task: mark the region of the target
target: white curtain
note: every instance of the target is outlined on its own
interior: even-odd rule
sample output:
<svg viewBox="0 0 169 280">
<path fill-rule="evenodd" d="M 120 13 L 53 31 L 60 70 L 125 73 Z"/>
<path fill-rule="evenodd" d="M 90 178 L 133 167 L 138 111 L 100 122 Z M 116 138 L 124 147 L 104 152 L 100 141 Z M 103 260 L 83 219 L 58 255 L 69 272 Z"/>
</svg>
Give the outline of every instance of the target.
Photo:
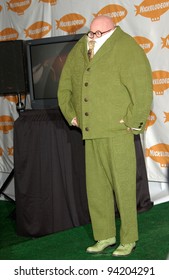
<svg viewBox="0 0 169 280">
<path fill-rule="evenodd" d="M 15 40 L 27 40 L 46 37 L 58 36 L 76 33 L 84 33 L 88 31 L 92 19 L 97 15 L 105 14 L 111 16 L 115 23 L 132 36 L 144 50 L 150 62 L 152 68 L 154 97 L 151 112 L 147 124 L 145 133 L 142 136 L 142 142 L 145 153 L 145 157 L 149 181 L 167 183 L 167 166 L 169 163 L 169 23 L 169 0 L 135 0 L 129 1 L 119 0 L 109 1 L 85 0 L 87 1 L 71 0 L 8 0 L 6 1 L 0 1 L 0 41 Z M 13 122 L 18 116 L 16 109 L 16 98 L 1 95 L 0 100 L 0 172 L 10 172 L 13 166 Z"/>
</svg>

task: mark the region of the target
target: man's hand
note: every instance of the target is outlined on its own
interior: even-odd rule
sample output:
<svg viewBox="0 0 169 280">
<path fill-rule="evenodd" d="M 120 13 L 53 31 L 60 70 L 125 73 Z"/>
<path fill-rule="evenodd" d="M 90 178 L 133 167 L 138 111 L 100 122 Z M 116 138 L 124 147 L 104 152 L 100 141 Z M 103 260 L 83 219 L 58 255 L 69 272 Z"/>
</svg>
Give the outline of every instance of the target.
<svg viewBox="0 0 169 280">
<path fill-rule="evenodd" d="M 76 117 L 74 117 L 71 122 L 72 125 L 78 127 L 78 122 Z"/>
<path fill-rule="evenodd" d="M 122 118 L 120 121 L 121 124 L 125 122 L 124 121 Z"/>
</svg>

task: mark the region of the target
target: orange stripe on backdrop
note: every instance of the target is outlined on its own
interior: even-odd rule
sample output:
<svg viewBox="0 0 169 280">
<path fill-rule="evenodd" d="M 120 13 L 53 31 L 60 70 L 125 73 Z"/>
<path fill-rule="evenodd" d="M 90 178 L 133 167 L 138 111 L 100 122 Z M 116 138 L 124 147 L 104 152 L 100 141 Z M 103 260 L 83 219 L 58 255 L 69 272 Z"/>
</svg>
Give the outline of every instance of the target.
<svg viewBox="0 0 169 280">
<path fill-rule="evenodd" d="M 7 147 L 8 152 L 8 156 L 13 156 L 14 148 L 15 147 L 9 147 L 11 148 Z"/>
<path fill-rule="evenodd" d="M 9 147 L 11 148 L 7 147 L 7 155 L 11 157 L 13 157 L 14 153 L 14 147 Z M 2 157 L 5 151 L 4 150 L 1 146 L 0 148 L 0 157 Z"/>
<path fill-rule="evenodd" d="M 144 17 L 149 18 L 153 21 L 159 21 L 161 16 L 168 11 L 169 7 L 169 1 L 167 0 L 160 0 L 162 1 L 156 0 L 145 0 L 138 6 L 139 5 L 135 5 L 136 11 L 136 16 L 139 15 L 143 16 Z"/>
<path fill-rule="evenodd" d="M 162 39 L 162 48 L 164 48 L 164 47 L 169 49 L 169 34 L 168 36 L 164 38 L 160 38 Z"/>
<path fill-rule="evenodd" d="M 157 118 L 156 114 L 152 111 L 151 110 L 148 118 L 148 119 L 146 123 L 145 130 L 149 129 L 147 128 L 154 125 L 157 119 Z"/>
<path fill-rule="evenodd" d="M 140 46 L 144 49 L 145 53 L 149 53 L 153 47 L 154 45 L 152 41 L 151 41 L 147 38 L 139 36 L 134 36 L 136 37 L 133 37 Z"/>
<path fill-rule="evenodd" d="M 52 28 L 51 24 L 50 24 L 47 22 L 42 21 L 38 21 L 36 22 L 31 25 L 26 29 L 24 30 L 25 34 L 25 37 L 30 37 L 32 39 L 36 39 L 44 37 L 50 32 Z"/>
<path fill-rule="evenodd" d="M 39 2 L 49 3 L 51 6 L 54 5 L 58 4 L 57 3 L 57 0 L 39 0 Z"/>
<path fill-rule="evenodd" d="M 60 20 L 56 20 L 56 29 L 60 28 L 62 30 L 68 33 L 69 34 L 75 33 L 84 26 L 86 22 L 86 18 L 79 14 L 73 13 L 69 13 L 71 14 L 67 14 L 60 18 Z"/>
<path fill-rule="evenodd" d="M 169 73 L 168 71 L 158 70 L 159 71 L 155 71 L 152 73 L 153 79 L 153 89 L 156 95 L 163 95 L 165 90 L 167 90 L 169 87 Z"/>
<path fill-rule="evenodd" d="M 152 146 L 148 149 L 147 147 L 145 156 L 148 157 L 149 157 L 154 161 L 159 163 L 161 167 L 168 167 L 169 161 L 169 145 L 164 143 L 161 143 L 157 144 L 153 146 Z"/>
<path fill-rule="evenodd" d="M 16 105 L 18 102 L 18 96 L 14 95 L 13 97 L 13 95 L 9 96 L 11 95 L 8 95 L 4 96 L 4 98 L 5 99 L 10 102 L 14 102 Z M 23 94 L 21 97 L 22 102 L 23 101 L 25 101 L 25 97 Z"/>
<path fill-rule="evenodd" d="M 15 13 L 17 13 L 17 15 L 23 15 L 26 9 L 27 10 L 31 4 L 32 0 L 9 0 L 11 1 L 7 2 L 8 10 L 10 10 Z"/>
<path fill-rule="evenodd" d="M 3 153 L 4 151 L 2 147 L 0 147 L 0 156 L 3 156 Z"/>
<path fill-rule="evenodd" d="M 164 119 L 164 123 L 169 122 L 169 112 L 164 112 L 164 116 L 165 114 Z"/>
<path fill-rule="evenodd" d="M 4 41 L 17 40 L 19 35 L 19 33 L 13 28 L 6 28 L 1 31 L 0 32 L 0 41 Z"/>
<path fill-rule="evenodd" d="M 14 120 L 13 117 L 12 117 L 8 115 L 4 115 L 0 116 L 0 131 L 1 131 L 5 134 L 6 134 L 11 130 L 13 129 Z"/>
<path fill-rule="evenodd" d="M 94 15 L 93 13 L 94 17 L 101 15 L 106 15 L 111 17 L 116 24 L 121 21 L 125 18 L 128 12 L 127 12 L 126 8 L 123 7 L 123 6 L 115 4 L 111 4 L 109 5 L 108 5 L 104 7 L 95 14 Z"/>
</svg>

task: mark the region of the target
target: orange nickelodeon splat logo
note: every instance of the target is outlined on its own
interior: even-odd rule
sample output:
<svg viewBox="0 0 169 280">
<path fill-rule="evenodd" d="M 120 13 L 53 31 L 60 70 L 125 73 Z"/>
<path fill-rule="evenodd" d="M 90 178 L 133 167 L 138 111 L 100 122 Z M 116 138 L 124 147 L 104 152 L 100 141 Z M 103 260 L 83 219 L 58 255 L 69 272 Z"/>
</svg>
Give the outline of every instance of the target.
<svg viewBox="0 0 169 280">
<path fill-rule="evenodd" d="M 13 127 L 14 120 L 11 116 L 7 115 L 4 115 L 0 116 L 0 131 L 1 131 L 5 134 L 7 134 L 11 129 L 12 131 Z"/>
<path fill-rule="evenodd" d="M 86 20 L 82 15 L 74 13 L 69 14 L 65 15 L 59 20 L 56 20 L 56 29 L 60 28 L 61 29 L 66 32 L 69 33 L 73 34 L 74 33 L 78 30 L 82 28 L 85 25 L 86 21 Z"/>
<path fill-rule="evenodd" d="M 169 146 L 168 144 L 160 143 L 158 144 L 153 146 L 148 149 L 146 149 L 145 157 L 146 155 L 146 157 L 150 157 L 152 160 L 157 162 L 160 163 L 161 168 L 162 167 L 168 167 L 169 161 Z"/>
<path fill-rule="evenodd" d="M 139 14 L 144 17 L 151 18 L 151 21 L 156 21 L 160 20 L 160 16 L 166 12 L 169 8 L 169 1 L 167 0 L 160 0 L 162 1 L 156 0 L 144 0 L 139 6 L 135 5 L 136 11 L 136 17 Z"/>
<path fill-rule="evenodd" d="M 4 99 L 8 100 L 10 102 L 14 102 L 16 104 L 18 100 L 17 96 L 4 96 Z"/>
<path fill-rule="evenodd" d="M 102 8 L 97 14 L 93 14 L 94 16 L 94 17 L 102 15 L 105 15 L 111 17 L 115 23 L 117 23 L 121 21 L 125 18 L 127 14 L 127 10 L 122 6 L 115 4 L 112 4 L 108 5 Z"/>
<path fill-rule="evenodd" d="M 164 112 L 165 116 L 165 118 L 164 123 L 169 122 L 169 112 Z"/>
<path fill-rule="evenodd" d="M 16 104 L 18 102 L 18 98 L 15 94 L 14 96 L 4 96 L 4 99 L 8 100 L 10 102 L 14 102 Z M 22 102 L 23 101 L 25 100 L 25 96 L 23 94 L 21 97 Z"/>
<path fill-rule="evenodd" d="M 14 147 L 13 149 L 13 147 L 9 148 L 8 146 L 8 154 L 9 156 L 13 156 Z"/>
<path fill-rule="evenodd" d="M 169 34 L 166 38 L 162 38 L 161 36 L 162 42 L 162 48 L 164 48 L 165 47 L 169 49 Z"/>
<path fill-rule="evenodd" d="M 163 95 L 165 90 L 169 88 L 169 72 L 161 70 L 157 70 L 159 71 L 155 71 L 152 73 L 153 81 L 153 91 L 154 91 L 156 95 Z"/>
<path fill-rule="evenodd" d="M 4 151 L 0 146 L 0 156 L 2 156 Z"/>
<path fill-rule="evenodd" d="M 39 0 L 39 2 L 49 3 L 51 6 L 54 5 L 56 5 L 57 1 L 58 0 Z"/>
<path fill-rule="evenodd" d="M 8 10 L 11 10 L 19 15 L 23 15 L 25 10 L 29 9 L 28 8 L 31 4 L 32 0 L 9 0 L 11 1 L 7 2 L 8 8 Z"/>
<path fill-rule="evenodd" d="M 134 36 L 136 37 L 133 37 L 136 41 L 143 49 L 145 52 L 146 53 L 150 52 L 150 51 L 153 47 L 153 43 L 147 38 L 139 36 Z"/>
<path fill-rule="evenodd" d="M 51 31 L 52 27 L 49 23 L 43 21 L 40 21 L 36 22 L 30 26 L 26 29 L 24 30 L 26 38 L 27 37 L 31 37 L 29 38 L 36 39 L 41 38 L 48 34 Z"/>
<path fill-rule="evenodd" d="M 147 128 L 149 127 L 153 125 L 154 125 L 155 121 L 156 123 L 157 118 L 154 112 L 150 111 L 150 113 L 145 126 L 145 130 L 149 129 Z"/>
<path fill-rule="evenodd" d="M 11 28 L 5 28 L 4 30 L 0 31 L 0 41 L 18 40 L 16 39 L 18 39 L 19 34 L 15 29 Z"/>
</svg>

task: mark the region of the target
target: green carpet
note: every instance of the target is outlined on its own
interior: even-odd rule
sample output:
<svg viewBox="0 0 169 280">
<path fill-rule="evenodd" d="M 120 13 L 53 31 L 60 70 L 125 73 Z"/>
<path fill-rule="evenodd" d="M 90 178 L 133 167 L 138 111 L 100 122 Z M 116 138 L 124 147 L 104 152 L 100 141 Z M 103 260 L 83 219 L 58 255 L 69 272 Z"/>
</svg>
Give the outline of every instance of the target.
<svg viewBox="0 0 169 280">
<path fill-rule="evenodd" d="M 90 224 L 45 236 L 38 238 L 30 238 L 18 236 L 16 233 L 15 219 L 11 216 L 15 207 L 14 203 L 6 201 L 0 201 L 0 259 L 3 260 L 78 260 L 110 260 L 118 258 L 112 257 L 112 252 L 113 248 L 107 248 L 103 253 L 97 254 L 89 254 L 85 252 L 86 247 L 90 246 L 93 242 L 92 231 Z M 138 214 L 139 230 L 139 240 L 135 251 L 130 255 L 124 258 L 119 257 L 118 260 L 122 259 L 129 260 L 164 260 L 167 258 L 169 251 L 169 201 L 155 206 L 150 210 L 144 213 Z M 118 217 L 116 220 L 117 224 L 117 232 L 119 232 L 120 221 Z M 117 240 L 119 243 L 119 238 L 117 235 Z"/>
</svg>

